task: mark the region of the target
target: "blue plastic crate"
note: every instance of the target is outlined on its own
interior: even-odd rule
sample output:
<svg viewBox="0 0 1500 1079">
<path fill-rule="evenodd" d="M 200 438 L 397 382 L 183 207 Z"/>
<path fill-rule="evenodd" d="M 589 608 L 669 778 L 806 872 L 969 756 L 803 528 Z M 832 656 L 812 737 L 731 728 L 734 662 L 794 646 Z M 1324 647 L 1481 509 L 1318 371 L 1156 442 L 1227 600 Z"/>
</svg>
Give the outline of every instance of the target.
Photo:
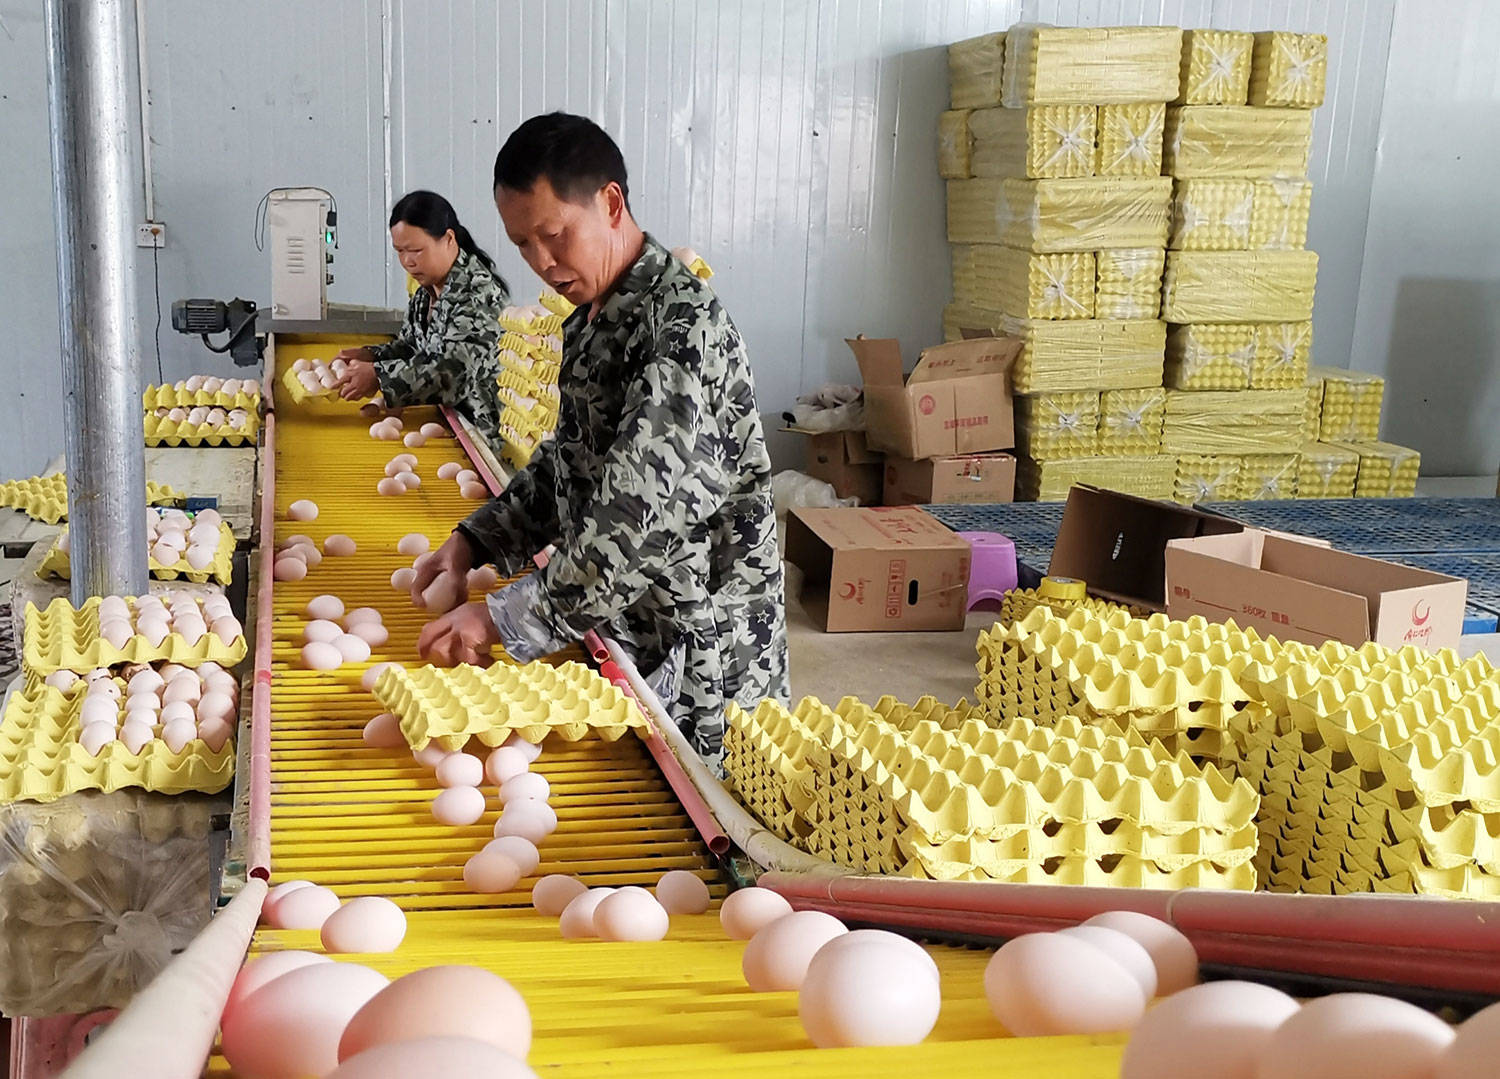
<svg viewBox="0 0 1500 1079">
<path fill-rule="evenodd" d="M 1402 553 L 1465 552 L 1500 552 L 1500 498 L 1396 498 L 1392 499 L 1319 499 L 1249 502 L 1213 503 L 1201 507 L 1256 527 L 1279 530 L 1323 539 L 1344 550 L 1381 557 Z"/>
</svg>

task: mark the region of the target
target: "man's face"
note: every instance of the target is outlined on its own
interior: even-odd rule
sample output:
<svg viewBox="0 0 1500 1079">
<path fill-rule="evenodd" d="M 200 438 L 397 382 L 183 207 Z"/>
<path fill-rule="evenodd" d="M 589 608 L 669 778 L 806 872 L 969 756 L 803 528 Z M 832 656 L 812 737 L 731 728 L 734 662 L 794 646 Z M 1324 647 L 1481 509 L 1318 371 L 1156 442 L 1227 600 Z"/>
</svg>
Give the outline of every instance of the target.
<svg viewBox="0 0 1500 1079">
<path fill-rule="evenodd" d="M 500 187 L 495 190 L 496 205 L 508 236 L 533 271 L 557 292 L 579 307 L 594 303 L 612 283 L 613 252 L 617 246 L 625 209 L 624 199 L 617 184 L 610 183 L 582 202 L 561 198 L 544 176 L 527 192 Z"/>
</svg>

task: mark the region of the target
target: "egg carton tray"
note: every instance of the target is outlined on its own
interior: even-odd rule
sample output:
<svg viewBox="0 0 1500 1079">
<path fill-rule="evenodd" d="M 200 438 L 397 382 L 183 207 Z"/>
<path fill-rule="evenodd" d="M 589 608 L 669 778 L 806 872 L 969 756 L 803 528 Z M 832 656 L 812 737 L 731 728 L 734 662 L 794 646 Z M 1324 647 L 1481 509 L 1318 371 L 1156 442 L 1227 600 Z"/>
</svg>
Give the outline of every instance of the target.
<svg viewBox="0 0 1500 1079">
<path fill-rule="evenodd" d="M 188 743 L 181 752 L 173 753 L 161 740 L 152 740 L 137 756 L 117 740 L 106 745 L 96 757 L 89 755 L 78 742 L 77 711 L 82 701 L 51 690 L 41 695 L 14 694 L 0 724 L 0 802 L 23 800 L 46 802 L 85 790 L 113 791 L 126 787 L 138 787 L 161 793 L 176 794 L 191 791 L 214 793 L 224 789 L 232 781 L 235 753 L 232 740 L 213 753 L 200 739 Z"/>
<path fill-rule="evenodd" d="M 1252 891 L 1258 884 L 1253 861 L 1231 867 L 1221 867 L 1207 859 L 1178 870 L 1165 870 L 1149 859 L 1124 856 L 1102 858 L 1075 857 L 1012 865 L 999 877 L 978 869 L 971 869 L 949 879 L 957 880 L 1025 884 L 1061 884 L 1171 890 L 1198 888 Z M 923 878 L 920 863 L 912 862 L 903 871 L 904 875 Z"/>
<path fill-rule="evenodd" d="M 145 441 L 147 446 L 201 446 L 229 446 L 253 444 L 258 437 L 259 416 L 250 412 L 242 425 L 177 422 L 148 412 L 144 420 Z"/>
<path fill-rule="evenodd" d="M 221 391 L 212 393 L 203 390 L 189 391 L 172 384 L 152 384 L 143 392 L 143 407 L 148 413 L 156 408 L 193 407 L 198 406 L 221 407 L 227 410 L 238 408 L 257 415 L 260 407 L 260 394 L 258 390 L 246 391 L 242 390 L 233 394 L 227 394 Z"/>
<path fill-rule="evenodd" d="M 779 793 L 795 814 L 806 814 L 814 802 L 817 777 L 807 755 L 824 745 L 834 728 L 845 721 L 815 698 L 804 698 L 793 711 L 773 700 L 764 700 L 749 714 L 731 702 L 726 711 L 726 739 L 733 738 L 746 752 L 762 761 L 779 785 Z"/>
<path fill-rule="evenodd" d="M 44 523 L 55 524 L 68 517 L 66 475 L 60 472 L 0 483 L 0 507 L 14 508 Z M 181 505 L 186 496 L 167 485 L 147 480 L 147 505 Z"/>
<path fill-rule="evenodd" d="M 1080 829 L 1070 829 L 1072 840 L 1064 841 L 1036 832 L 1021 833 L 999 841 L 959 839 L 938 846 L 904 838 L 898 844 L 907 861 L 919 864 L 925 876 L 935 879 L 954 879 L 976 869 L 993 878 L 1004 878 L 1019 865 L 1044 863 L 1053 859 L 1082 858 L 1097 860 L 1115 857 L 1145 859 L 1165 871 L 1179 871 L 1207 862 L 1219 869 L 1231 869 L 1253 862 L 1258 849 L 1258 834 L 1252 825 L 1231 834 L 1204 829 L 1175 836 L 1160 836 L 1135 827 L 1114 836 L 1095 835 L 1092 843 L 1079 835 Z"/>
<path fill-rule="evenodd" d="M 576 305 L 564 297 L 554 291 L 545 290 L 538 296 L 538 304 L 555 314 L 565 319 L 576 309 Z"/>
<path fill-rule="evenodd" d="M 899 730 L 909 730 L 921 723 L 933 723 L 944 729 L 956 729 L 971 720 L 985 721 L 986 716 L 984 708 L 961 699 L 956 705 L 950 706 L 930 695 L 924 696 L 912 704 L 905 703 L 893 696 L 887 695 L 880 698 L 873 707 L 874 712 L 886 722 Z"/>
<path fill-rule="evenodd" d="M 502 662 L 486 668 L 464 665 L 445 670 L 429 666 L 413 668 L 387 667 L 373 689 L 382 706 L 399 716 L 401 729 L 412 749 L 421 750 L 434 740 L 451 751 L 459 750 L 473 737 L 488 746 L 497 746 L 513 733 L 533 743 L 550 736 L 573 742 L 591 735 L 613 742 L 629 731 L 647 730 L 647 722 L 636 706 L 620 690 L 586 665 L 572 661 L 556 666 L 538 662 L 522 666 Z"/>
<path fill-rule="evenodd" d="M 99 637 L 98 609 L 101 598 L 93 597 L 81 608 L 74 608 L 64 598 L 55 599 L 42 610 L 28 602 L 25 613 L 22 652 L 23 663 L 28 671 L 44 675 L 60 670 L 85 671 L 127 663 L 175 662 L 192 667 L 211 660 L 227 668 L 238 664 L 248 652 L 243 633 L 227 644 L 210 631 L 192 645 L 177 632 L 170 633 L 159 645 L 153 645 L 144 636 L 134 635 L 120 648 Z M 126 597 L 133 607 L 134 597 Z"/>
<path fill-rule="evenodd" d="M 523 307 L 508 307 L 502 310 L 498 319 L 501 329 L 508 333 L 531 336 L 548 336 L 560 333 L 563 321 L 565 316 L 540 304 Z"/>
<path fill-rule="evenodd" d="M 309 403 L 330 404 L 345 404 L 339 394 L 337 388 L 320 388 L 316 391 L 311 391 L 299 380 L 295 371 L 288 367 L 281 376 L 281 383 L 293 402 L 300 405 Z M 352 400 L 347 404 L 354 405 L 374 399 L 374 394 Z"/>
<path fill-rule="evenodd" d="M 148 555 L 149 574 L 160 581 L 181 579 L 199 583 L 213 581 L 226 586 L 232 581 L 232 561 L 236 542 L 229 524 L 220 523 L 219 538 L 213 559 L 204 569 L 194 569 L 187 563 L 185 553 L 175 564 L 167 565 L 159 562 L 153 553 Z M 65 525 L 37 567 L 37 577 L 69 580 L 71 575 L 70 555 L 66 549 L 68 529 Z"/>
</svg>

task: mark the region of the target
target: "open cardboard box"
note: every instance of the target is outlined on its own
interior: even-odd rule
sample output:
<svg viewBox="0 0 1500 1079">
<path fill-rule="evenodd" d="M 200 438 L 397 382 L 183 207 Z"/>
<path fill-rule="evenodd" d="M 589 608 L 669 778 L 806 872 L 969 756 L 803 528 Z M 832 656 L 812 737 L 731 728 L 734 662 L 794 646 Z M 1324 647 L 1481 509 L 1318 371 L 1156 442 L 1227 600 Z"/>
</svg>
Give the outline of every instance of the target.
<svg viewBox="0 0 1500 1079">
<path fill-rule="evenodd" d="M 987 337 L 950 343 L 922 350 L 910 377 L 903 378 L 903 362 L 898 340 L 859 337 L 846 342 L 854 353 L 864 381 L 866 436 L 870 448 L 912 460 L 1009 449 L 1014 445 L 1013 406 L 1009 373 L 1023 346 L 1019 339 Z"/>
<path fill-rule="evenodd" d="M 1009 453 L 992 453 L 934 458 L 914 461 L 896 457 L 886 458 L 883 503 L 888 506 L 918 504 L 1001 503 L 1013 501 L 1017 462 Z"/>
<path fill-rule="evenodd" d="M 827 632 L 874 631 L 954 630 L 964 628 L 971 553 L 970 544 L 917 507 L 859 508 L 792 508 L 787 519 L 785 558 L 803 572 L 802 604 L 814 623 Z"/>
<path fill-rule="evenodd" d="M 807 474 L 830 484 L 840 498 L 856 498 L 863 505 L 875 505 L 881 502 L 883 475 L 883 456 L 870 450 L 863 431 L 816 431 L 789 426 L 788 431 L 804 434 L 808 437 L 808 451 L 805 470 Z"/>
<path fill-rule="evenodd" d="M 1356 646 L 1370 640 L 1395 650 L 1410 644 L 1429 650 L 1457 646 L 1462 632 L 1468 581 L 1342 551 L 1300 538 L 1248 528 L 1239 533 L 1169 541 L 1166 552 L 1167 614 L 1176 619 L 1198 614 L 1216 621 L 1231 619 L 1264 635 L 1316 644 L 1332 639 Z"/>
</svg>

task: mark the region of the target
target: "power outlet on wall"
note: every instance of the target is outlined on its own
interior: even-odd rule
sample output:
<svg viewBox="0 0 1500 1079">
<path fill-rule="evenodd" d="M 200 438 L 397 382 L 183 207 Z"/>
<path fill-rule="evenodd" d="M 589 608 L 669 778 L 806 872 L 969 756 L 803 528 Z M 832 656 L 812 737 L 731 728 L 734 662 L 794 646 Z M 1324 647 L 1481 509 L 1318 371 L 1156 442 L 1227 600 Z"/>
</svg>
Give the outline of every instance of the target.
<svg viewBox="0 0 1500 1079">
<path fill-rule="evenodd" d="M 140 248 L 164 248 L 166 244 L 166 237 L 165 224 L 161 222 L 147 222 L 137 225 L 136 238 L 136 245 Z"/>
</svg>

